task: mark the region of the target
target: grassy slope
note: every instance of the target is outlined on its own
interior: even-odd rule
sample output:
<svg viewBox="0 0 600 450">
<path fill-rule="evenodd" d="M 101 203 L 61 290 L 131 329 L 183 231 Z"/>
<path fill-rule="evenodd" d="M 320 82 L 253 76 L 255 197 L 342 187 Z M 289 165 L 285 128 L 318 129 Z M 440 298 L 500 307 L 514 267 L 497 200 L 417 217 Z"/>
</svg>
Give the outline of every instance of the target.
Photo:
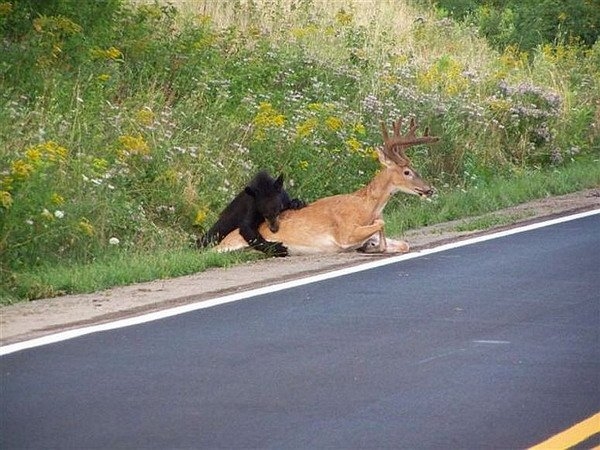
<svg viewBox="0 0 600 450">
<path fill-rule="evenodd" d="M 90 49 L 73 44 L 79 70 L 74 72 L 66 42 L 53 42 L 57 35 L 32 35 L 31 53 L 38 52 L 36 71 L 44 70 L 43 94 L 30 97 L 9 84 L 3 92 L 4 108 L 0 114 L 0 155 L 12 164 L 0 173 L 1 188 L 12 197 L 1 197 L 0 244 L 4 250 L 0 296 L 3 303 L 73 292 L 87 292 L 120 284 L 181 275 L 261 256 L 200 254 L 188 248 L 189 236 L 205 227 L 258 167 L 284 172 L 292 193 L 308 200 L 352 190 L 367 182 L 378 166 L 371 157 L 372 147 L 380 144 L 379 121 L 395 119 L 400 114 L 413 113 L 440 135 L 443 142 L 431 149 L 415 149 L 412 159 L 423 175 L 438 188 L 439 195 L 431 204 L 398 195 L 385 210 L 388 233 L 395 236 L 410 228 L 478 214 L 533 199 L 600 185 L 597 59 L 600 47 L 588 52 L 573 47 L 539 50 L 527 64 L 525 56 L 510 49 L 499 55 L 469 29 L 407 6 L 404 2 L 372 0 L 349 2 L 310 0 L 291 8 L 292 2 L 223 2 L 182 0 L 174 3 L 183 13 L 172 17 L 153 6 L 131 13 L 137 22 Z M 51 44 L 64 46 L 64 51 L 47 60 Z"/>
</svg>

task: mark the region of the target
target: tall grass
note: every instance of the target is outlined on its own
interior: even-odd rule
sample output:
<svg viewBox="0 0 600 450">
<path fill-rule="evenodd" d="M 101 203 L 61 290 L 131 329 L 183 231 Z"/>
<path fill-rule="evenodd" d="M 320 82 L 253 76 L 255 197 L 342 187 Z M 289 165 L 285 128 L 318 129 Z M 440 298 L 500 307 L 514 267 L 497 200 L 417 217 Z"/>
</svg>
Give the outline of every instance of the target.
<svg viewBox="0 0 600 450">
<path fill-rule="evenodd" d="M 600 132 L 600 43 L 590 47 L 545 45 L 526 57 L 511 46 L 501 53 L 490 48 L 474 29 L 397 1 L 335 1 L 313 0 L 147 3 L 20 0 L 0 3 L 0 31 L 4 34 L 0 62 L 0 285 L 10 298 L 32 298 L 80 288 L 27 288 L 23 276 L 59 267 L 90 266 L 113 258 L 117 249 L 121 258 L 183 251 L 259 168 L 285 173 L 287 189 L 308 201 L 333 194 L 351 191 L 366 183 L 379 167 L 372 150 L 381 143 L 379 122 L 412 115 L 442 138 L 439 146 L 415 149 L 412 153 L 414 166 L 436 186 L 446 186 L 436 203 L 459 214 L 478 209 L 463 202 L 460 208 L 451 207 L 458 192 L 490 189 L 497 181 L 530 178 L 542 181 L 551 173 L 568 172 L 573 164 L 598 165 Z M 148 275 L 117 276 L 130 269 L 116 264 L 113 283 L 147 279 Z M 387 211 L 390 217 L 412 206 L 396 201 Z M 593 167 L 586 182 L 586 186 L 600 184 Z"/>
</svg>

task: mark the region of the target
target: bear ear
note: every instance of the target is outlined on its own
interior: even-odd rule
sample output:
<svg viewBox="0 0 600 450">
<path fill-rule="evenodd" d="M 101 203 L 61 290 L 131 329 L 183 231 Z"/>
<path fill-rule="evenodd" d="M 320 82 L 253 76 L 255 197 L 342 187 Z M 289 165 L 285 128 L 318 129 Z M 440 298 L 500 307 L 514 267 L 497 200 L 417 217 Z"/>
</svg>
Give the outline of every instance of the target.
<svg viewBox="0 0 600 450">
<path fill-rule="evenodd" d="M 244 190 L 246 194 L 247 194 L 254 198 L 256 197 L 256 193 L 251 187 L 247 186 L 246 186 Z"/>
<path fill-rule="evenodd" d="M 279 189 L 282 188 L 283 184 L 283 174 L 280 174 L 278 178 L 275 181 L 274 186 Z"/>
</svg>

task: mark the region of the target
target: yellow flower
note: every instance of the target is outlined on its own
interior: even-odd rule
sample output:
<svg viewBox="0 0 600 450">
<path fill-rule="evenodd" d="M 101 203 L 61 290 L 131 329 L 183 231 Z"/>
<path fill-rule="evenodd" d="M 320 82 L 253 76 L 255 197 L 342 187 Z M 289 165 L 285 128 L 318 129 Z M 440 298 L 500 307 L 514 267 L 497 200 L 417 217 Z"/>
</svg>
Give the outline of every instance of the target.
<svg viewBox="0 0 600 450">
<path fill-rule="evenodd" d="M 528 53 L 520 51 L 518 45 L 510 45 L 505 48 L 503 53 L 500 57 L 500 61 L 503 65 L 509 69 L 521 69 L 526 66 L 528 59 Z"/>
<path fill-rule="evenodd" d="M 171 168 L 165 170 L 159 178 L 162 182 L 163 181 L 168 184 L 171 185 L 175 186 L 179 180 L 179 176 L 177 171 Z"/>
<path fill-rule="evenodd" d="M 0 191 L 0 206 L 5 207 L 3 208 L 8 209 L 12 206 L 13 202 L 12 195 L 7 191 Z"/>
<path fill-rule="evenodd" d="M 51 197 L 51 202 L 56 205 L 60 205 L 64 204 L 65 201 L 63 197 L 57 193 L 53 193 Z"/>
<path fill-rule="evenodd" d="M 28 160 L 34 163 L 35 163 L 39 162 L 42 156 L 41 152 L 39 148 L 33 147 L 27 150 L 26 149 L 25 155 Z"/>
<path fill-rule="evenodd" d="M 13 6 L 10 2 L 0 2 L 0 16 L 7 16 L 12 12 Z"/>
<path fill-rule="evenodd" d="M 44 208 L 41 214 L 42 217 L 46 220 L 50 221 L 54 220 L 54 216 L 48 209 Z"/>
<path fill-rule="evenodd" d="M 33 27 L 36 32 L 45 33 L 54 37 L 58 35 L 72 35 L 81 33 L 83 29 L 80 25 L 76 23 L 64 16 L 60 15 L 56 16 L 41 16 L 33 20 Z"/>
<path fill-rule="evenodd" d="M 104 82 L 108 81 L 111 77 L 111 75 L 107 74 L 101 74 L 97 76 L 97 78 L 100 82 Z"/>
<path fill-rule="evenodd" d="M 136 121 L 141 125 L 145 126 L 149 126 L 153 124 L 155 117 L 154 113 L 148 108 L 145 107 L 136 112 Z"/>
<path fill-rule="evenodd" d="M 285 116 L 275 109 L 271 103 L 267 102 L 261 102 L 259 105 L 258 111 L 253 121 L 255 129 L 255 137 L 260 140 L 264 139 L 266 130 L 273 128 L 282 128 L 285 123 Z"/>
<path fill-rule="evenodd" d="M 82 218 L 78 224 L 78 228 L 85 234 L 88 236 L 92 236 L 94 233 L 94 229 L 93 225 L 87 220 L 88 219 Z"/>
<path fill-rule="evenodd" d="M 354 124 L 353 131 L 356 133 L 360 135 L 365 135 L 366 131 L 364 124 L 361 123 L 361 122 Z"/>
<path fill-rule="evenodd" d="M 305 137 L 309 135 L 313 132 L 316 127 L 318 123 L 316 118 L 310 118 L 296 126 L 296 134 L 300 137 Z"/>
<path fill-rule="evenodd" d="M 92 59 L 98 59 L 113 60 L 122 59 L 123 55 L 121 51 L 117 47 L 112 46 L 111 48 L 105 49 L 95 48 L 90 50 L 90 55 Z"/>
<path fill-rule="evenodd" d="M 196 225 L 200 225 L 206 220 L 207 216 L 207 212 L 205 208 L 202 208 L 197 211 L 195 216 L 194 223 Z"/>
<path fill-rule="evenodd" d="M 128 135 L 124 135 L 119 137 L 119 141 L 121 145 L 122 149 L 120 157 L 123 157 L 129 155 L 137 155 L 141 156 L 149 154 L 150 151 L 147 143 L 141 135 L 134 136 Z"/>
<path fill-rule="evenodd" d="M 307 169 L 309 165 L 308 161 L 304 160 L 303 160 L 298 163 L 298 167 L 302 170 L 306 170 Z"/>
<path fill-rule="evenodd" d="M 68 150 L 53 141 L 50 141 L 34 146 L 26 150 L 25 155 L 30 162 L 34 163 L 38 163 L 44 160 L 54 162 L 61 162 L 65 160 L 68 154 Z"/>
<path fill-rule="evenodd" d="M 34 170 L 34 166 L 22 160 L 15 160 L 11 165 L 11 174 L 17 179 L 24 179 L 28 177 Z"/>
<path fill-rule="evenodd" d="M 336 21 L 341 25 L 346 25 L 350 24 L 353 20 L 353 16 L 351 13 L 347 12 L 342 8 L 336 14 Z"/>
<path fill-rule="evenodd" d="M 346 144 L 351 152 L 355 152 L 353 153 L 359 152 L 362 150 L 362 146 L 360 142 L 354 137 L 350 137 L 346 142 Z"/>
<path fill-rule="evenodd" d="M 342 128 L 343 123 L 342 120 L 336 117 L 330 116 L 325 121 L 325 123 L 328 129 L 332 131 L 337 131 Z"/>
</svg>

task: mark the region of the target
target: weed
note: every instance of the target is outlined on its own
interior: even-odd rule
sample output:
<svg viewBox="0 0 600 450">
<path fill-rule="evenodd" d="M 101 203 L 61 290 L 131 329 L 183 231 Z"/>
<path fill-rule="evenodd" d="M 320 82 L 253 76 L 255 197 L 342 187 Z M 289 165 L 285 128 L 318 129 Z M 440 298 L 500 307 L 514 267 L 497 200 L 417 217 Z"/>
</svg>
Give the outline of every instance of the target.
<svg viewBox="0 0 600 450">
<path fill-rule="evenodd" d="M 599 143 L 600 47 L 549 43 L 523 56 L 517 48 L 498 54 L 470 26 L 414 9 L 402 2 L 361 1 L 343 4 L 321 0 L 269 2 L 229 2 L 149 3 L 120 1 L 90 2 L 24 0 L 0 3 L 0 29 L 4 34 L 0 58 L 0 283 L 7 297 L 28 299 L 202 270 L 184 249 L 216 220 L 217 215 L 258 169 L 285 174 L 287 187 L 293 195 L 307 200 L 352 191 L 365 184 L 379 168 L 373 149 L 381 144 L 380 123 L 412 115 L 442 139 L 433 148 L 415 148 L 410 155 L 423 176 L 441 189 L 437 200 L 424 206 L 409 199 L 395 200 L 385 212 L 392 231 L 462 216 L 539 196 L 598 185 L 597 164 Z M 144 261 L 152 267 L 154 255 L 162 255 L 164 269 L 143 271 Z M 211 265 L 229 261 L 202 255 L 197 258 Z M 184 269 L 169 254 L 179 255 L 188 268 Z M 68 278 L 79 270 L 90 274 Z M 105 281 L 92 281 L 94 272 Z M 556 180 L 568 173 L 562 185 Z"/>
</svg>

